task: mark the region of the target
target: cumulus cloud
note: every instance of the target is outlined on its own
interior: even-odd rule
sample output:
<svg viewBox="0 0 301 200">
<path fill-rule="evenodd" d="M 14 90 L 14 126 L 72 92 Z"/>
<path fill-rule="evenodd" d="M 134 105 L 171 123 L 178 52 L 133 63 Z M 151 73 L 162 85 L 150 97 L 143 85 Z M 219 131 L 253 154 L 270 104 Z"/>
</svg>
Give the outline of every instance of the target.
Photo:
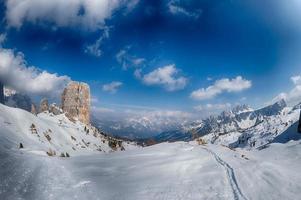
<svg viewBox="0 0 301 200">
<path fill-rule="evenodd" d="M 105 83 L 102 87 L 103 91 L 106 91 L 112 93 L 116 93 L 117 91 L 123 84 L 122 82 L 114 81 L 113 82 L 106 84 Z"/>
<path fill-rule="evenodd" d="M 170 0 L 167 5 L 168 9 L 169 12 L 174 15 L 181 15 L 192 18 L 197 19 L 201 16 L 202 12 L 202 10 L 200 9 L 188 9 L 181 5 L 181 1 L 179 0 Z"/>
<path fill-rule="evenodd" d="M 203 88 L 193 91 L 190 96 L 194 99 L 199 100 L 204 100 L 211 99 L 224 92 L 239 92 L 249 88 L 252 86 L 252 82 L 241 77 L 242 76 L 237 76 L 236 78 L 232 79 L 225 78 L 223 79 L 218 80 L 212 85 L 206 88 Z"/>
<path fill-rule="evenodd" d="M 163 67 L 158 68 L 151 72 L 147 74 L 143 75 L 142 74 L 137 72 L 136 75 L 138 77 L 140 76 L 144 84 L 149 85 L 154 85 L 161 86 L 167 90 L 168 91 L 174 91 L 184 89 L 188 81 L 188 79 L 182 76 L 178 76 L 179 72 L 179 71 L 175 66 L 173 63 L 172 65 L 168 65 Z"/>
<path fill-rule="evenodd" d="M 112 15 L 115 10 L 120 9 L 125 9 L 127 12 L 134 8 L 138 2 L 138 0 L 70 0 L 66 1 L 62 0 L 9 0 L 5 1 L 6 7 L 6 19 L 9 26 L 20 28 L 24 22 L 39 23 L 47 22 L 53 24 L 58 27 L 82 27 L 91 30 L 95 30 L 101 28 L 105 25 L 105 20 L 109 19 Z"/>
<path fill-rule="evenodd" d="M 22 53 L 16 53 L 10 49 L 4 49 L 0 48 L 0 80 L 4 85 L 14 89 L 20 92 L 36 95 L 40 95 L 55 98 L 61 93 L 63 89 L 70 80 L 69 76 L 60 76 L 56 74 L 52 74 L 45 71 L 40 71 L 37 67 L 31 66 L 27 66 L 27 64 Z"/>
<path fill-rule="evenodd" d="M 291 77 L 291 81 L 293 82 L 294 86 L 289 92 L 283 92 L 279 94 L 275 97 L 273 98 L 271 102 L 267 102 L 270 103 L 274 103 L 278 101 L 283 99 L 284 100 L 290 105 L 295 105 L 301 102 L 301 75 L 297 75 L 299 76 L 295 76 Z"/>
<path fill-rule="evenodd" d="M 129 52 L 131 48 L 132 47 L 128 46 L 123 49 L 120 50 L 116 55 L 116 59 L 118 63 L 122 66 L 122 69 L 126 70 L 130 68 L 138 68 L 142 66 L 146 59 L 138 57 L 134 55 L 131 55 Z"/>
<path fill-rule="evenodd" d="M 99 57 L 102 55 L 101 44 L 102 46 L 103 41 L 107 39 L 108 37 L 109 39 L 109 28 L 108 27 L 104 28 L 102 35 L 95 41 L 96 42 L 87 46 L 86 45 L 85 52 L 86 53 L 88 53 L 94 56 Z"/>
</svg>

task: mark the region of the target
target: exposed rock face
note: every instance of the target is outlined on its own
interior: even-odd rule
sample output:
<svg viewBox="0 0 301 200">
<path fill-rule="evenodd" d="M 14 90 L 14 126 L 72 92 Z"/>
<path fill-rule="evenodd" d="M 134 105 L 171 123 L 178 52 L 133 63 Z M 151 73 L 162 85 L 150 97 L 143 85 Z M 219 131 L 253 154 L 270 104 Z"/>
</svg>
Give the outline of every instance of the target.
<svg viewBox="0 0 301 200">
<path fill-rule="evenodd" d="M 67 87 L 64 91 L 62 95 L 62 107 L 63 111 L 67 113 L 68 117 L 75 118 L 76 118 L 80 121 L 86 124 L 90 124 L 90 90 L 89 85 L 85 83 L 75 82 L 70 82 Z"/>
<path fill-rule="evenodd" d="M 31 104 L 31 113 L 35 115 L 37 115 L 37 109 L 35 104 Z"/>
<path fill-rule="evenodd" d="M 23 109 L 29 112 L 31 111 L 31 107 L 32 101 L 30 97 L 26 95 L 18 93 L 13 93 L 15 92 L 9 93 L 8 93 L 6 89 L 6 92 L 4 94 L 5 98 L 4 96 L 5 105 L 12 107 L 14 107 L 18 108 Z"/>
<path fill-rule="evenodd" d="M 39 113 L 46 111 L 49 111 L 49 107 L 48 100 L 44 98 L 44 99 L 41 100 L 40 104 Z"/>
<path fill-rule="evenodd" d="M 58 115 L 62 113 L 62 110 L 54 103 L 50 105 L 49 111 L 55 115 Z"/>
<path fill-rule="evenodd" d="M 300 111 L 299 124 L 298 128 L 298 132 L 301 133 L 301 111 Z"/>
<path fill-rule="evenodd" d="M 4 87 L 2 83 L 0 81 L 0 103 L 3 104 L 4 104 Z"/>
</svg>

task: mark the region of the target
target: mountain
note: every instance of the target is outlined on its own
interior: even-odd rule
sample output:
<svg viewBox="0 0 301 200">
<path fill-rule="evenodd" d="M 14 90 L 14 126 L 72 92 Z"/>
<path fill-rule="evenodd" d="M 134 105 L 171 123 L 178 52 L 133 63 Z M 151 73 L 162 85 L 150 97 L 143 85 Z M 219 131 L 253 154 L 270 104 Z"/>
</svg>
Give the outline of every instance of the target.
<svg viewBox="0 0 301 200">
<path fill-rule="evenodd" d="M 164 132 L 154 137 L 154 140 L 158 142 L 171 141 L 189 141 L 200 137 L 204 142 L 216 144 L 221 144 L 233 147 L 257 147 L 265 144 L 271 141 L 275 137 L 281 133 L 298 120 L 300 108 L 300 106 L 288 107 L 285 101 L 282 100 L 272 105 L 267 106 L 261 109 L 253 110 L 246 105 L 238 106 L 229 111 L 225 111 L 217 116 L 211 116 L 203 120 L 199 123 L 193 124 L 190 128 L 173 130 L 175 131 Z"/>
<path fill-rule="evenodd" d="M 127 138 L 132 139 L 136 139 L 147 138 L 152 137 L 158 133 L 165 131 L 178 129 L 189 124 L 189 120 L 184 117 L 178 117 L 177 115 L 167 114 L 163 115 L 159 113 L 155 112 L 151 112 L 144 115 L 137 115 L 122 117 L 122 119 L 113 119 L 106 117 L 100 116 L 102 117 L 96 116 L 93 112 L 91 119 L 93 125 L 100 128 L 105 131 L 113 134 L 113 135 Z"/>
<path fill-rule="evenodd" d="M 56 115 L 47 111 L 40 113 L 37 116 L 31 113 L 21 109 L 13 108 L 0 104 L 0 124 L 1 128 L 0 133 L 0 140 L 4 142 L 6 147 L 10 149 L 15 149 L 19 147 L 26 151 L 46 155 L 58 155 L 67 153 L 70 155 L 82 154 L 86 152 L 108 152 L 120 150 L 125 150 L 137 147 L 135 143 L 116 139 L 108 136 L 93 126 L 86 125 L 78 120 L 71 120 L 64 114 Z"/>
<path fill-rule="evenodd" d="M 31 110 L 31 107 L 33 103 L 30 97 L 29 96 L 24 94 L 18 93 L 16 91 L 6 88 L 4 88 L 4 104 L 11 107 L 20 108 L 29 111 Z"/>
</svg>

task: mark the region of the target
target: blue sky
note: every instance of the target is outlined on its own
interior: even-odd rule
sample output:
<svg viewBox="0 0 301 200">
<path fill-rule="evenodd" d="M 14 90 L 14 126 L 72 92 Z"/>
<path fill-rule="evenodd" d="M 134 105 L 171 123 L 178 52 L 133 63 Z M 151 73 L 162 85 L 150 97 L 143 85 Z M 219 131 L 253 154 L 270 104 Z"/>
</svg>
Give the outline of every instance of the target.
<svg viewBox="0 0 301 200">
<path fill-rule="evenodd" d="M 86 82 L 90 84 L 93 97 L 93 105 L 103 111 L 132 109 L 139 108 L 148 110 L 179 110 L 185 112 L 198 112 L 198 116 L 205 115 L 213 106 L 220 111 L 238 103 L 245 103 L 255 107 L 260 107 L 271 101 L 279 95 L 294 103 L 299 97 L 289 93 L 298 90 L 299 82 L 290 80 L 300 75 L 301 49 L 300 35 L 301 31 L 300 18 L 301 5 L 298 1 L 270 0 L 263 1 L 259 0 L 226 0 L 222 1 L 214 0 L 170 0 L 154 1 L 132 0 L 103 3 L 75 0 L 68 3 L 57 0 L 51 2 L 26 0 L 22 6 L 19 1 L 8 0 L 1 3 L 1 32 L 5 39 L 2 43 L 2 48 L 12 50 L 14 54 L 22 52 L 26 67 L 33 66 L 50 74 L 56 73 L 57 77 L 65 76 L 73 80 Z M 24 89 L 8 82 L 9 86 L 20 90 Z M 51 89 L 59 90 L 58 86 Z M 41 96 L 46 94 L 37 92 Z"/>
</svg>

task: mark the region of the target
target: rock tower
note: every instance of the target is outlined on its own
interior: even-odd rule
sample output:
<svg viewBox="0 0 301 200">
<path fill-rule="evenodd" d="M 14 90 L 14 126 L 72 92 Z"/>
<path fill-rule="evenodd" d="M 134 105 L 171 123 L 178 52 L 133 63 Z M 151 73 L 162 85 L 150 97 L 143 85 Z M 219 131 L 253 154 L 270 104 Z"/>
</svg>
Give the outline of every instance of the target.
<svg viewBox="0 0 301 200">
<path fill-rule="evenodd" d="M 298 132 L 301 133 L 301 111 L 300 111 L 299 124 L 298 128 Z"/>
<path fill-rule="evenodd" d="M 90 124 L 90 89 L 88 84 L 79 82 L 74 82 L 74 81 L 69 83 L 67 87 L 65 88 L 63 93 L 62 96 L 62 110 L 67 113 L 68 117 L 70 117 L 74 119 L 76 118 L 80 121 L 86 124 Z"/>
<path fill-rule="evenodd" d="M 39 113 L 46 111 L 49 111 L 49 104 L 47 99 L 45 98 L 41 100 L 39 109 Z"/>
<path fill-rule="evenodd" d="M 0 103 L 3 104 L 4 104 L 4 87 L 2 83 L 0 81 Z"/>
<path fill-rule="evenodd" d="M 37 110 L 36 105 L 32 103 L 31 106 L 31 113 L 35 115 L 39 114 L 37 112 Z"/>
</svg>

